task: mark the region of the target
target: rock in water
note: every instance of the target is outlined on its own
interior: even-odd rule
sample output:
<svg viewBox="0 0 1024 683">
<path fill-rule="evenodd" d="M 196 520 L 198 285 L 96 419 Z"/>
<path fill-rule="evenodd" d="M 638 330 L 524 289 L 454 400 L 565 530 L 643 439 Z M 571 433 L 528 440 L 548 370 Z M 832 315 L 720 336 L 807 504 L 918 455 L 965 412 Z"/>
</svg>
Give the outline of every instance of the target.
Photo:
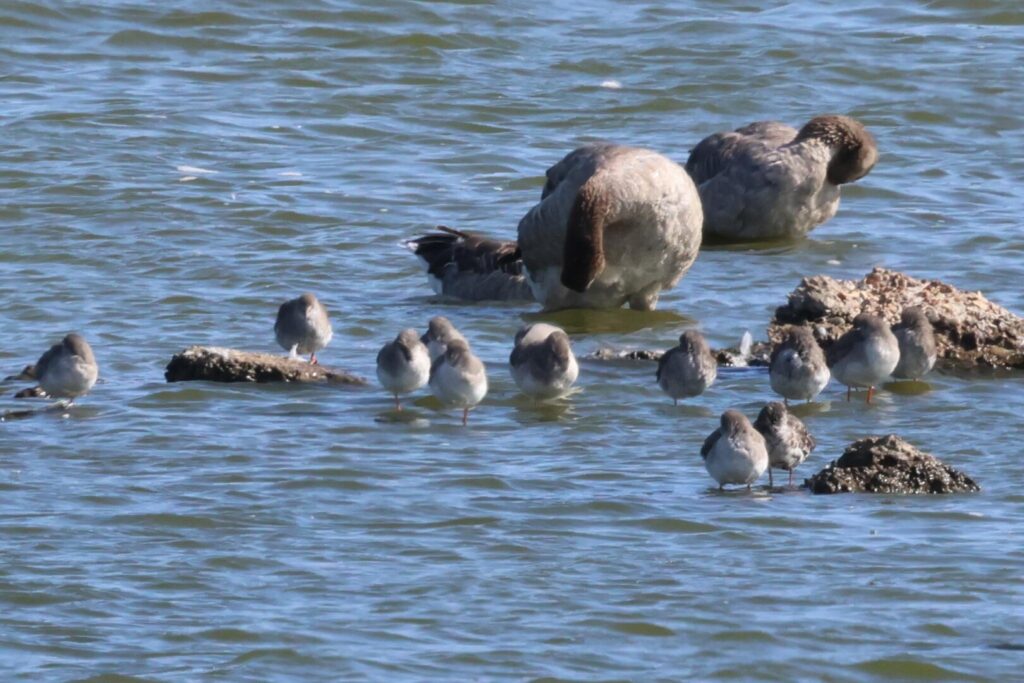
<svg viewBox="0 0 1024 683">
<path fill-rule="evenodd" d="M 855 492 L 898 494 L 930 494 L 976 492 L 981 489 L 971 478 L 947 465 L 931 455 L 921 451 L 896 434 L 880 437 L 869 437 L 859 440 L 848 446 L 841 457 L 804 482 L 816 494 Z"/>
<path fill-rule="evenodd" d="M 948 370 L 968 370 L 982 368 L 1009 368 L 1024 369 L 1024 319 L 987 299 L 980 292 L 966 292 L 937 280 L 920 280 L 896 271 L 877 267 L 860 281 L 838 280 L 822 275 L 805 278 L 789 296 L 787 304 L 778 308 L 768 331 L 771 341 L 780 342 L 787 324 L 810 324 L 819 343 L 826 348 L 850 327 L 853 319 L 864 310 L 880 315 L 890 324 L 899 321 L 902 309 L 908 306 L 922 306 L 933 325 L 938 349 L 938 367 Z"/>
<path fill-rule="evenodd" d="M 236 350 L 228 348 L 193 346 L 173 356 L 165 371 L 165 377 L 168 382 L 199 380 L 223 382 L 322 382 L 352 385 L 366 385 L 366 380 L 346 372 L 308 363 L 304 360 L 293 360 L 285 356 Z"/>
</svg>

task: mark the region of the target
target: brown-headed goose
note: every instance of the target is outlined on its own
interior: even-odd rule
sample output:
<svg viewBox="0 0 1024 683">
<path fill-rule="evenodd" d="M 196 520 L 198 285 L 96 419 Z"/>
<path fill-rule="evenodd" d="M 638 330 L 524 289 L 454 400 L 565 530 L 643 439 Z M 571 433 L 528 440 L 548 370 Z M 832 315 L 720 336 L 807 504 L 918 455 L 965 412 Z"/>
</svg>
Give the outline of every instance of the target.
<svg viewBox="0 0 1024 683">
<path fill-rule="evenodd" d="M 834 216 L 839 206 L 841 185 L 853 182 L 868 174 L 878 159 L 877 147 L 873 137 L 860 122 L 848 116 L 826 115 L 813 118 L 799 130 L 778 122 L 757 122 L 731 132 L 716 133 L 706 138 L 691 150 L 686 168 L 697 185 L 703 205 L 705 237 L 727 240 L 791 239 L 802 236 Z"/>
<path fill-rule="evenodd" d="M 425 262 L 432 285 L 440 294 L 467 299 L 536 299 L 547 309 L 574 308 L 616 308 L 627 303 L 632 309 L 654 310 L 661 290 L 675 285 L 695 260 L 701 241 L 702 209 L 695 185 L 682 166 L 651 150 L 597 142 L 578 148 L 549 169 L 540 201 L 519 221 L 517 242 L 500 242 L 449 229 L 409 241 L 406 245 Z"/>
</svg>

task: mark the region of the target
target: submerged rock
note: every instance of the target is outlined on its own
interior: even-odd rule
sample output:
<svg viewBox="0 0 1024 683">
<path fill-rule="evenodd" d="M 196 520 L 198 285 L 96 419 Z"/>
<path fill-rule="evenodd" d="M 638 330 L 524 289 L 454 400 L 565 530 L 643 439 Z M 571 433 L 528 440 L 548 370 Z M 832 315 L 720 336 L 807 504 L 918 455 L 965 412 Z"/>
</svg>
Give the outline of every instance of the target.
<svg viewBox="0 0 1024 683">
<path fill-rule="evenodd" d="M 781 341 L 786 324 L 809 324 L 822 348 L 826 348 L 851 327 L 853 318 L 864 310 L 880 315 L 891 324 L 899 321 L 902 309 L 908 306 L 921 306 L 933 325 L 938 349 L 938 367 L 950 370 L 965 370 L 981 368 L 1009 368 L 1024 369 L 1024 319 L 985 298 L 980 292 L 966 292 L 937 280 L 921 280 L 896 271 L 877 267 L 860 281 L 838 280 L 822 275 L 805 278 L 789 296 L 787 304 L 778 308 L 767 332 L 773 342 Z"/>
<path fill-rule="evenodd" d="M 192 346 L 173 356 L 165 371 L 165 378 L 169 382 L 200 380 L 223 382 L 322 382 L 352 385 L 366 385 L 366 380 L 346 372 L 319 365 L 312 365 L 303 360 L 296 360 L 283 356 L 217 347 Z"/>
<path fill-rule="evenodd" d="M 711 350 L 719 366 L 733 367 L 758 366 L 768 366 L 771 346 L 764 342 L 754 342 L 745 354 L 737 347 L 715 350 Z M 583 357 L 588 359 L 606 361 L 615 360 L 659 361 L 665 350 L 618 350 L 607 347 L 603 347 Z"/>
<path fill-rule="evenodd" d="M 822 494 L 857 492 L 897 494 L 936 494 L 980 491 L 978 485 L 968 476 L 943 463 L 932 455 L 923 452 L 895 434 L 880 437 L 870 437 L 859 440 L 848 446 L 841 457 L 804 482 L 813 493 Z"/>
</svg>

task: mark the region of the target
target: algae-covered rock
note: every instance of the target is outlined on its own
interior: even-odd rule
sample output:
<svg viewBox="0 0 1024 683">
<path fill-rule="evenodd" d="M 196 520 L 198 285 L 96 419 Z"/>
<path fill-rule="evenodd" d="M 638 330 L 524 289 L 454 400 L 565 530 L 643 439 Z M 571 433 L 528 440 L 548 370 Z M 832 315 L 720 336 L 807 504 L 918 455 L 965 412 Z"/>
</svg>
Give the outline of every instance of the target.
<svg viewBox="0 0 1024 683">
<path fill-rule="evenodd" d="M 781 340 L 786 324 L 808 324 L 824 349 L 851 327 L 853 318 L 864 310 L 880 315 L 891 324 L 899 321 L 902 309 L 908 306 L 921 306 L 934 327 L 939 357 L 937 367 L 954 370 L 967 370 L 981 368 L 1009 368 L 1024 369 L 1024 319 L 985 298 L 980 292 L 967 292 L 937 280 L 921 280 L 896 271 L 877 267 L 860 281 L 839 280 L 822 275 L 805 278 L 789 296 L 787 304 L 778 308 L 768 330 L 769 338 L 776 343 Z"/>
<path fill-rule="evenodd" d="M 856 492 L 896 494 L 929 494 L 975 492 L 980 490 L 977 484 L 968 476 L 943 463 L 932 455 L 923 452 L 895 434 L 885 436 L 864 438 L 848 446 L 841 457 L 807 480 L 804 484 L 817 494 Z"/>
<path fill-rule="evenodd" d="M 223 382 L 322 382 L 352 385 L 366 385 L 366 380 L 341 370 L 273 354 L 250 352 L 218 347 L 192 346 L 173 356 L 165 371 L 165 378 L 169 382 L 200 380 Z"/>
</svg>

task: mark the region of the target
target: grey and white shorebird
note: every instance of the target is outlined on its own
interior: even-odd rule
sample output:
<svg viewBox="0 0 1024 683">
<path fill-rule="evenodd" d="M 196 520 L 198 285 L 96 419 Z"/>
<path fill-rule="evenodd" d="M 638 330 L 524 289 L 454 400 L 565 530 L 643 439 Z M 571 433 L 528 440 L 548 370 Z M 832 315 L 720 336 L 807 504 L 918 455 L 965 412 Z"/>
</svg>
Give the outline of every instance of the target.
<svg viewBox="0 0 1024 683">
<path fill-rule="evenodd" d="M 704 236 L 727 240 L 790 239 L 802 236 L 834 216 L 840 205 L 840 186 L 856 181 L 869 173 L 878 159 L 877 145 L 873 137 L 859 121 L 847 116 L 825 115 L 813 118 L 799 130 L 775 121 L 756 122 L 734 131 L 716 133 L 704 139 L 691 150 L 686 167 L 698 187 L 704 210 Z"/>
<path fill-rule="evenodd" d="M 925 312 L 920 307 L 909 307 L 903 309 L 900 322 L 890 328 L 898 341 L 900 356 L 899 362 L 893 372 L 893 376 L 902 379 L 919 380 L 934 367 L 937 357 L 937 347 L 933 327 Z"/>
<path fill-rule="evenodd" d="M 295 299 L 287 301 L 280 306 L 274 328 L 277 342 L 289 353 L 290 357 L 296 358 L 300 355 L 310 354 L 310 364 L 317 364 L 316 353 L 326 347 L 333 337 L 333 332 L 326 309 L 313 293 L 305 293 Z"/>
<path fill-rule="evenodd" d="M 65 336 L 60 343 L 54 345 L 41 356 L 35 365 L 35 375 L 41 389 L 48 395 L 55 398 L 70 399 L 66 405 L 71 405 L 75 399 L 87 393 L 95 384 L 98 378 L 99 368 L 91 347 L 83 337 L 75 332 Z"/>
<path fill-rule="evenodd" d="M 751 424 L 747 417 L 738 410 L 730 409 L 724 412 L 720 419 L 720 427 L 708 436 L 700 450 L 708 473 L 718 482 L 720 490 L 726 484 L 742 484 L 749 488 L 767 469 L 769 462 L 767 447 L 764 438 Z"/>
<path fill-rule="evenodd" d="M 419 334 L 416 330 L 409 328 L 400 332 L 394 340 L 385 344 L 380 350 L 376 358 L 377 365 L 376 369 L 378 380 L 385 389 L 394 396 L 396 410 L 402 410 L 399 396 L 412 392 L 426 385 L 429 379 L 431 367 L 431 360 L 427 348 L 422 342 Z"/>
<path fill-rule="evenodd" d="M 455 339 L 448 342 L 445 352 L 433 360 L 430 373 L 429 384 L 431 391 L 443 404 L 463 409 L 462 425 L 467 425 L 469 410 L 479 404 L 487 394 L 488 384 L 485 365 L 473 354 L 465 340 Z"/>
<path fill-rule="evenodd" d="M 784 398 L 785 403 L 789 400 L 797 400 L 812 401 L 827 385 L 831 376 L 824 353 L 809 328 L 801 326 L 790 326 L 787 330 L 783 341 L 774 348 L 770 356 L 769 375 L 771 388 Z"/>
<path fill-rule="evenodd" d="M 443 355 L 449 343 L 454 340 L 459 340 L 466 342 L 465 338 L 451 322 L 448 318 L 441 316 L 434 316 L 428 323 L 427 331 L 421 336 L 421 342 L 426 345 L 431 361 Z"/>
<path fill-rule="evenodd" d="M 654 310 L 661 290 L 675 286 L 696 259 L 701 240 L 703 212 L 694 182 L 680 165 L 655 151 L 607 143 L 592 143 L 576 149 L 547 170 L 540 201 L 518 222 L 517 241 L 492 240 L 449 228 L 408 241 L 406 245 L 426 264 L 429 282 L 439 294 L 469 300 L 537 300 L 548 310 L 571 308 L 617 308 L 625 304 L 633 309 Z"/>
<path fill-rule="evenodd" d="M 853 328 L 844 334 L 828 348 L 827 359 L 833 376 L 841 383 L 848 387 L 847 400 L 849 401 L 852 387 L 868 388 L 866 402 L 870 403 L 874 391 L 874 387 L 890 375 L 896 367 L 900 357 L 899 344 L 889 327 L 880 317 L 867 313 L 861 313 L 853 320 Z"/>
<path fill-rule="evenodd" d="M 517 333 L 509 361 L 512 378 L 523 393 L 536 399 L 548 399 L 562 396 L 569 392 L 578 377 L 579 367 L 568 336 L 562 329 L 544 322 L 523 326 Z"/>
<path fill-rule="evenodd" d="M 717 376 L 717 362 L 703 336 L 696 330 L 691 329 L 683 332 L 680 336 L 678 345 L 666 351 L 659 360 L 655 378 L 662 390 L 678 404 L 678 399 L 698 396 L 713 384 Z"/>
<path fill-rule="evenodd" d="M 793 486 L 793 473 L 796 467 L 803 463 L 816 446 L 816 442 L 804 423 L 789 411 L 783 403 L 775 401 L 763 406 L 753 426 L 765 439 L 769 457 L 769 487 L 773 486 L 772 467 L 789 471 L 789 485 Z"/>
</svg>

